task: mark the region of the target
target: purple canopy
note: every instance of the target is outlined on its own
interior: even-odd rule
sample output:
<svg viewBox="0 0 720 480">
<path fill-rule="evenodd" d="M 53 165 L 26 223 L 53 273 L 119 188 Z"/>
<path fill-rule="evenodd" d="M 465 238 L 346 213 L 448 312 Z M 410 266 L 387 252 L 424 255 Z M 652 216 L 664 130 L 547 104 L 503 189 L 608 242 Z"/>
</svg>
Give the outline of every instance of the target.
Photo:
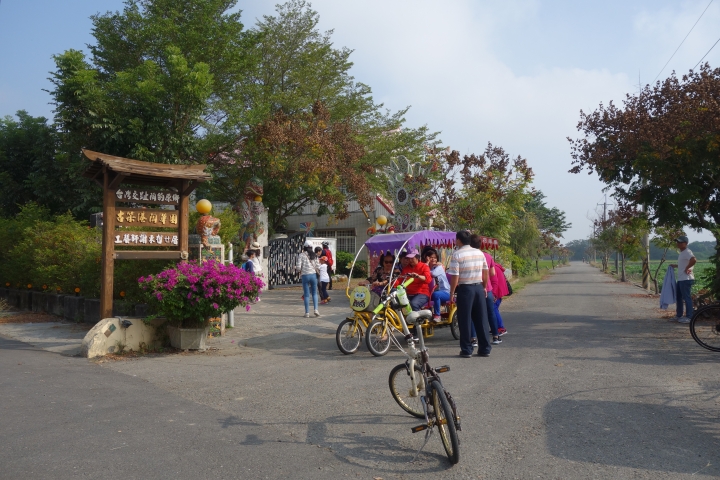
<svg viewBox="0 0 720 480">
<path fill-rule="evenodd" d="M 430 245 L 437 247 L 451 247 L 455 244 L 456 232 L 422 230 L 422 231 L 388 234 L 379 234 L 367 240 L 365 243 L 370 253 L 374 255 L 390 251 L 396 253 L 403 245 L 407 240 L 407 247 L 414 247 L 417 249 Z"/>
</svg>

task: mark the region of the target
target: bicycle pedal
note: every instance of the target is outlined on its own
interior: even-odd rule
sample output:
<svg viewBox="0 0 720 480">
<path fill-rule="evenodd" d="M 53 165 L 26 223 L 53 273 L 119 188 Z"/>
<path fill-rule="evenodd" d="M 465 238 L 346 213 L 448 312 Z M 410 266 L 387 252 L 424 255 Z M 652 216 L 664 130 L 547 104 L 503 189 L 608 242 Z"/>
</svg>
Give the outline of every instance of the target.
<svg viewBox="0 0 720 480">
<path fill-rule="evenodd" d="M 435 371 L 438 373 L 445 373 L 450 371 L 450 367 L 446 365 L 445 366 L 441 366 L 436 368 Z"/>
<path fill-rule="evenodd" d="M 411 428 L 412 433 L 416 433 L 421 431 L 426 430 L 429 428 L 428 425 L 421 425 Z"/>
</svg>

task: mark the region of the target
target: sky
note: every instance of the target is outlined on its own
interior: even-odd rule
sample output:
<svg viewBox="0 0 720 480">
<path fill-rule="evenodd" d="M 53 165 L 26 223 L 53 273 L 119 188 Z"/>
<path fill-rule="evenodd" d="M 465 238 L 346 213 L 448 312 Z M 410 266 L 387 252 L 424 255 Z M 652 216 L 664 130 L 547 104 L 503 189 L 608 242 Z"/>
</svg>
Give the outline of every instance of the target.
<svg viewBox="0 0 720 480">
<path fill-rule="evenodd" d="M 591 218 L 604 200 L 603 187 L 595 175 L 567 173 L 571 166 L 568 137 L 576 138 L 580 110 L 588 112 L 611 101 L 620 104 L 627 93 L 637 92 L 639 80 L 643 85 L 693 68 L 720 37 L 720 0 L 639 0 L 573 1 L 511 0 L 488 2 L 476 0 L 343 0 L 315 0 L 311 5 L 320 14 L 320 29 L 332 30 L 335 46 L 352 48 L 353 76 L 372 87 L 374 99 L 393 111 L 411 106 L 406 118 L 408 127 L 426 126 L 441 133 L 442 142 L 463 154 L 483 152 L 488 142 L 503 147 L 509 154 L 526 158 L 536 174 L 534 185 L 545 193 L 548 205 L 565 211 L 572 228 L 564 234 L 565 241 L 589 237 Z M 47 76 L 54 66 L 51 56 L 71 48 L 84 50 L 92 42 L 90 14 L 123 8 L 120 0 L 0 0 L 0 116 L 11 115 L 22 108 L 32 115 L 52 118 Z M 247 29 L 263 16 L 273 14 L 276 1 L 238 1 Z M 704 58 L 712 67 L 720 66 L 720 44 Z M 664 70 L 666 64 L 707 6 L 706 12 Z M 712 240 L 710 233 L 688 232 L 692 240 Z"/>
</svg>

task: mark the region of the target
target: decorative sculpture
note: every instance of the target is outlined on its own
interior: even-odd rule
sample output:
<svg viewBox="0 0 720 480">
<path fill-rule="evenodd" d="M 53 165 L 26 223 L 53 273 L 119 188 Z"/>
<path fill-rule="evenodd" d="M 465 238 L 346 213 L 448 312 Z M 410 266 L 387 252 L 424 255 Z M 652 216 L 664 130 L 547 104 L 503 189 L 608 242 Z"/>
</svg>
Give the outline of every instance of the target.
<svg viewBox="0 0 720 480">
<path fill-rule="evenodd" d="M 235 208 L 241 215 L 242 219 L 242 225 L 239 232 L 239 236 L 246 246 L 257 241 L 260 236 L 264 233 L 265 226 L 261 220 L 260 216 L 264 209 L 262 202 L 262 196 L 264 192 L 262 180 L 256 177 L 252 177 L 246 184 L 243 198 Z"/>
<path fill-rule="evenodd" d="M 426 177 L 429 167 L 423 167 L 419 162 L 412 164 L 405 156 L 398 156 L 397 160 L 393 160 L 390 166 L 386 168 L 386 174 L 388 178 L 389 191 L 394 193 L 393 203 L 395 208 L 394 231 L 399 232 L 415 231 L 422 228 L 418 213 L 419 208 L 429 206 L 429 194 L 430 186 Z"/>
<path fill-rule="evenodd" d="M 206 214 L 199 219 L 196 225 L 196 232 L 201 238 L 201 242 L 204 248 L 210 249 L 209 236 L 218 234 L 221 224 L 220 220 L 208 214 Z"/>
</svg>

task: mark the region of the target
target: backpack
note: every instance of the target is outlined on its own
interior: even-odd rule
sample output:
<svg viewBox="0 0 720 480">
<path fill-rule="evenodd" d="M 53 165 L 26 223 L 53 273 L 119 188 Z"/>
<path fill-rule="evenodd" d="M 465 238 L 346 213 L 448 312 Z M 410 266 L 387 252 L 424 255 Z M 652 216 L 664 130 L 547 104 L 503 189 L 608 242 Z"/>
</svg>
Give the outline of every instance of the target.
<svg viewBox="0 0 720 480">
<path fill-rule="evenodd" d="M 506 283 L 508 292 L 507 296 L 511 296 L 513 294 L 513 290 L 511 285 L 509 281 L 509 280 L 506 279 Z"/>
<path fill-rule="evenodd" d="M 249 260 L 242 265 L 242 269 L 250 273 L 254 273 L 254 267 L 253 263 Z"/>
</svg>

